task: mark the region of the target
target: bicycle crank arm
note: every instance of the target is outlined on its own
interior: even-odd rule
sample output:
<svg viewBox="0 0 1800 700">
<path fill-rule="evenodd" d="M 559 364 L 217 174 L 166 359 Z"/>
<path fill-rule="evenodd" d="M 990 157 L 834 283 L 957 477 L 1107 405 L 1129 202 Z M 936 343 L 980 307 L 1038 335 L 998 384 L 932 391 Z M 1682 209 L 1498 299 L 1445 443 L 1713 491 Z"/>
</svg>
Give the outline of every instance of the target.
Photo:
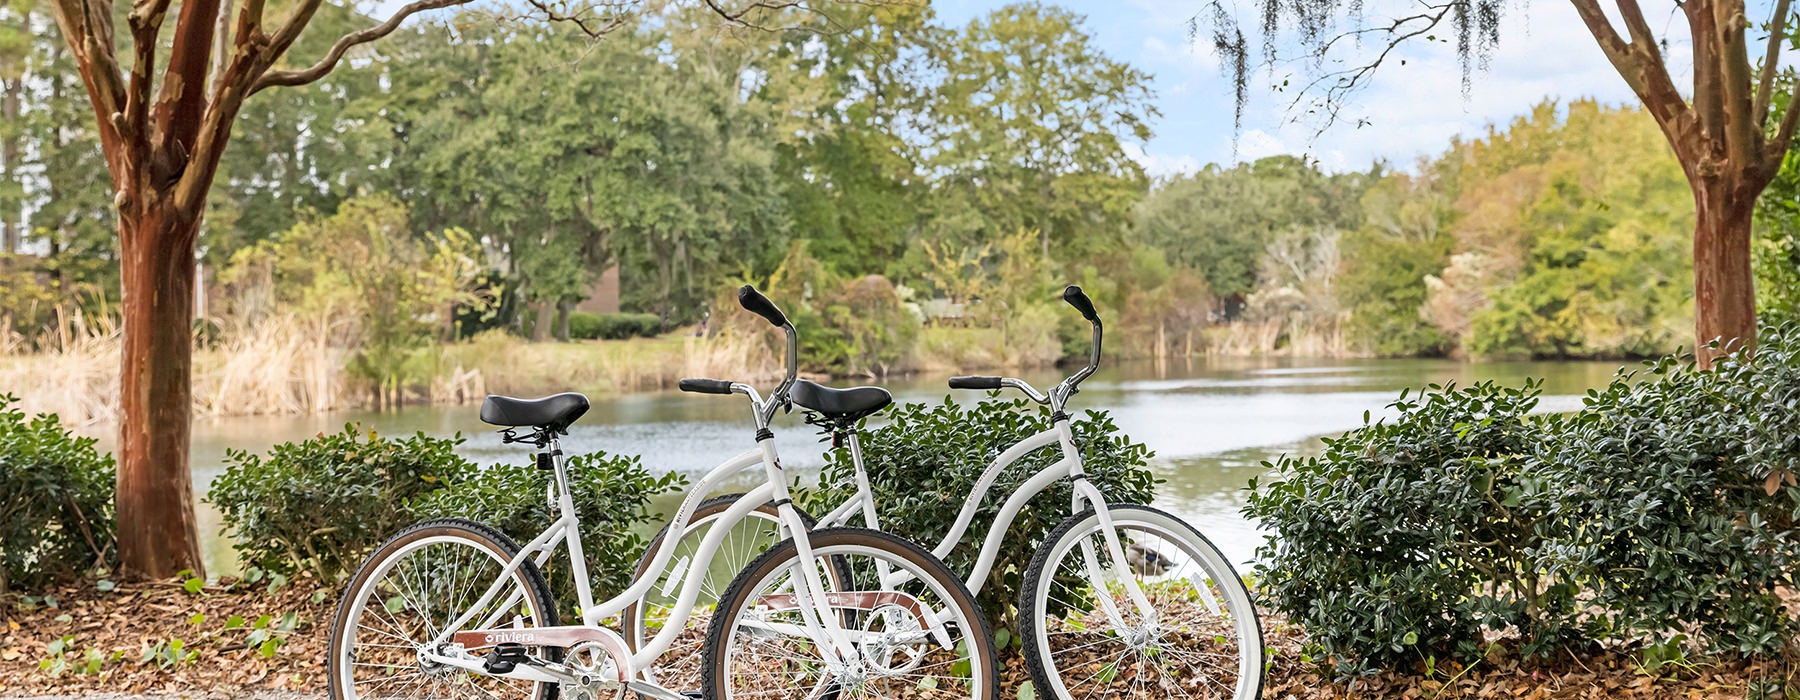
<svg viewBox="0 0 1800 700">
<path fill-rule="evenodd" d="M 556 667 L 536 658 L 530 658 L 504 673 L 494 673 L 487 670 L 485 659 L 469 656 L 465 652 L 453 655 L 438 654 L 424 651 L 421 655 L 428 661 L 446 666 L 456 667 L 468 672 L 485 676 L 540 682 L 553 683 L 576 682 L 576 675 L 565 672 L 559 673 Z"/>
</svg>

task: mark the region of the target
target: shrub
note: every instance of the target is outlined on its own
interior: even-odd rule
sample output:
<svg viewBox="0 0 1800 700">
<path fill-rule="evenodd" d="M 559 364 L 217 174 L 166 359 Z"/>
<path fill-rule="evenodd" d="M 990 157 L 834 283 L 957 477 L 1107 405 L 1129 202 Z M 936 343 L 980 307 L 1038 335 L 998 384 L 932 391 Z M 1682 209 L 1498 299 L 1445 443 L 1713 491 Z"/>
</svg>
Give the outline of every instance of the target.
<svg viewBox="0 0 1800 700">
<path fill-rule="evenodd" d="M 56 576 L 71 574 L 93 566 L 109 564 L 114 552 L 114 516 L 112 496 L 115 476 L 114 458 L 96 451 L 93 438 L 79 438 L 62 428 L 56 415 L 46 414 L 29 418 L 12 406 L 18 399 L 0 393 L 0 594 L 13 586 L 36 587 Z"/>
<path fill-rule="evenodd" d="M 1572 594 L 1564 582 L 1542 575 L 1534 559 L 1537 543 L 1532 529 L 1545 515 L 1545 483 L 1525 468 L 1542 426 L 1527 414 L 1537 405 L 1539 383 L 1514 390 L 1483 382 L 1468 388 L 1440 387 L 1390 404 L 1401 416 L 1393 421 L 1377 421 L 1326 442 L 1321 456 L 1298 459 L 1284 457 L 1274 466 L 1278 479 L 1253 483 L 1245 515 L 1272 531 L 1272 539 L 1259 550 L 1258 575 L 1275 608 L 1303 625 L 1345 671 L 1354 666 L 1401 666 L 1429 658 L 1480 658 L 1483 629 L 1520 628 L 1527 645 L 1537 649 L 1565 638 Z"/>
<path fill-rule="evenodd" d="M 617 340 L 639 337 L 653 337 L 663 332 L 660 318 L 654 314 L 630 313 L 602 313 L 570 312 L 569 317 L 569 334 L 572 339 L 592 340 L 597 339 Z"/>
<path fill-rule="evenodd" d="M 1546 451 L 1544 469 L 1557 516 L 1545 564 L 1583 580 L 1591 593 L 1597 628 L 1619 638 L 1660 643 L 1698 627 L 1714 651 L 1748 655 L 1778 653 L 1800 633 L 1800 618 L 1780 600 L 1779 588 L 1794 589 L 1800 562 L 1800 489 L 1794 486 L 1800 455 L 1800 354 L 1796 354 L 1795 326 L 1764 331 L 1764 346 L 1752 357 L 1736 355 L 1703 372 L 1688 359 L 1665 358 L 1590 395 L 1584 410 L 1565 420 Z"/>
<path fill-rule="evenodd" d="M 975 483 L 1000 452 L 1049 426 L 1048 416 L 1030 401 L 989 399 L 967 408 L 947 400 L 941 404 L 900 404 L 888 414 L 891 422 L 860 437 L 881 528 L 932 547 L 941 541 L 954 523 L 965 497 L 973 491 Z M 1054 484 L 1019 513 L 978 600 L 995 625 L 1014 629 L 1015 607 L 1025 567 L 1051 529 L 1067 517 L 1072 488 L 1066 480 Z M 1088 477 L 1112 502 L 1147 503 L 1153 499 L 1154 481 L 1146 466 L 1153 453 L 1122 434 L 1106 412 L 1087 411 L 1073 425 Z M 1059 450 L 1053 446 L 1031 453 L 1007 470 L 988 493 L 962 542 L 946 560 L 953 570 L 965 575 L 974 568 L 983 539 L 1006 497 L 1036 472 L 1062 457 Z M 810 512 L 823 514 L 850 497 L 855 490 L 854 465 L 847 450 L 832 450 L 823 469 L 818 490 L 797 491 L 797 500 Z"/>
<path fill-rule="evenodd" d="M 1254 483 L 1245 513 L 1274 534 L 1259 553 L 1262 588 L 1275 608 L 1306 627 L 1344 671 L 1409 665 L 1420 660 L 1479 659 L 1486 633 L 1514 633 L 1526 654 L 1545 655 L 1577 645 L 1605 642 L 1664 646 L 1695 632 L 1712 651 L 1744 655 L 1776 654 L 1800 640 L 1800 620 L 1779 594 L 1796 587 L 1800 558 L 1800 414 L 1799 326 L 1766 329 L 1755 356 L 1733 355 L 1704 371 L 1686 357 L 1665 357 L 1640 372 L 1621 372 L 1606 389 L 1590 392 L 1581 411 L 1562 416 L 1528 416 L 1541 386 L 1446 388 L 1394 403 L 1399 419 L 1372 423 L 1328 442 L 1321 457 L 1278 460 L 1273 481 Z"/>
<path fill-rule="evenodd" d="M 358 565 L 366 554 L 391 534 L 419 518 L 410 503 L 473 471 L 473 465 L 454 452 L 463 437 L 435 438 L 420 434 L 397 441 L 347 425 L 342 432 L 274 446 L 266 458 L 243 451 L 227 451 L 227 470 L 214 483 L 207 498 L 218 510 L 236 540 L 234 546 L 245 564 L 284 574 L 310 569 L 323 582 L 333 581 Z"/>
<path fill-rule="evenodd" d="M 641 534 L 653 520 L 649 508 L 652 498 L 684 487 L 686 479 L 676 472 L 653 477 L 635 456 L 592 454 L 569 457 L 567 468 L 574 503 L 580 518 L 590 579 L 597 600 L 607 599 L 629 586 L 638 558 L 648 544 Z M 501 465 L 485 468 L 449 488 L 433 492 L 416 505 L 420 517 L 462 516 L 493 525 L 522 544 L 537 536 L 554 521 L 557 512 L 545 501 L 548 473 L 531 466 Z M 546 574 L 563 609 L 573 614 L 577 610 L 570 576 L 556 569 L 567 570 L 567 550 L 559 550 Z"/>
</svg>

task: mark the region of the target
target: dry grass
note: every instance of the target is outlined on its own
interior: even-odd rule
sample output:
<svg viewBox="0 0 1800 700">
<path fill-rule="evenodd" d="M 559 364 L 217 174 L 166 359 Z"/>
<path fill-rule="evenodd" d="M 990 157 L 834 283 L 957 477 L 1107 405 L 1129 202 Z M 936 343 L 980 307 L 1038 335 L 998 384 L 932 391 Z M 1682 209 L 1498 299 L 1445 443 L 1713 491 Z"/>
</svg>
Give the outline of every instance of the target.
<svg viewBox="0 0 1800 700">
<path fill-rule="evenodd" d="M 681 377 L 710 377 L 737 380 L 763 380 L 780 375 L 782 360 L 776 345 L 760 334 L 726 333 L 703 339 L 676 333 L 652 339 L 558 343 L 532 343 L 503 333 L 491 332 L 443 349 L 442 366 L 453 366 L 463 373 L 478 372 L 488 392 L 523 395 L 570 390 L 602 395 L 673 387 Z"/>
</svg>

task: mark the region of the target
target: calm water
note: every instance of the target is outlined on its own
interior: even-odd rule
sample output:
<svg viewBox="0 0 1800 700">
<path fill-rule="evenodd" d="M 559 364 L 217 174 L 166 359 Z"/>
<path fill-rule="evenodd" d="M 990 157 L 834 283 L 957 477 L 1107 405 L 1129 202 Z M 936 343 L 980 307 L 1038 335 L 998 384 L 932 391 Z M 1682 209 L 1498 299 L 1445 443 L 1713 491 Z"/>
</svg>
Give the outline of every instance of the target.
<svg viewBox="0 0 1800 700">
<path fill-rule="evenodd" d="M 1425 360 L 1349 361 L 1229 358 L 1172 363 L 1160 370 L 1145 363 L 1104 369 L 1086 382 L 1073 407 L 1109 410 L 1121 428 L 1156 452 L 1154 470 L 1163 481 L 1156 504 L 1188 519 L 1239 563 L 1251 559 L 1261 535 L 1238 514 L 1248 479 L 1263 472 L 1262 462 L 1284 453 L 1316 452 L 1318 438 L 1358 426 L 1367 410 L 1379 417 L 1401 389 L 1454 380 L 1462 384 L 1486 378 L 1515 384 L 1529 377 L 1544 378 L 1547 410 L 1578 408 L 1581 393 L 1608 382 L 1618 363 L 1463 363 Z M 696 477 L 718 463 L 754 445 L 742 397 L 705 396 L 668 391 L 598 400 L 565 441 L 565 450 L 638 454 L 652 471 L 681 471 Z M 245 417 L 195 423 L 192 466 L 199 494 L 222 470 L 227 449 L 263 451 L 280 442 L 298 440 L 357 421 L 386 434 L 465 435 L 464 454 L 483 463 L 525 459 L 526 449 L 501 445 L 496 434 L 478 420 L 476 406 L 413 408 L 391 413 L 353 413 L 300 417 Z M 777 441 L 785 464 L 795 473 L 815 472 L 823 461 L 817 435 L 794 414 L 777 420 Z M 888 382 L 899 401 L 978 400 L 982 392 L 950 392 L 938 376 Z M 202 504 L 200 516 L 209 565 L 217 572 L 235 568 L 228 542 L 218 535 L 218 516 Z M 1061 375 L 1045 371 L 1026 377 L 1042 389 L 1054 383 Z M 671 512 L 679 499 L 667 499 L 660 507 Z"/>
</svg>

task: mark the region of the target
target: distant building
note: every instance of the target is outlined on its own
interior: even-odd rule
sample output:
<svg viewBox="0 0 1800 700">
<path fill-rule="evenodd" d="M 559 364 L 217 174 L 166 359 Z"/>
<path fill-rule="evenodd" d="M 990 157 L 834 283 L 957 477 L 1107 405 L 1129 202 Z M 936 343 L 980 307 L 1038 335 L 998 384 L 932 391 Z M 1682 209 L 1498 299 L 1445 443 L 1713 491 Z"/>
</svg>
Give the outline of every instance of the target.
<svg viewBox="0 0 1800 700">
<path fill-rule="evenodd" d="M 590 313 L 616 313 L 620 311 L 620 268 L 615 264 L 605 270 L 591 283 L 586 291 L 586 298 L 574 307 L 575 311 Z"/>
</svg>

